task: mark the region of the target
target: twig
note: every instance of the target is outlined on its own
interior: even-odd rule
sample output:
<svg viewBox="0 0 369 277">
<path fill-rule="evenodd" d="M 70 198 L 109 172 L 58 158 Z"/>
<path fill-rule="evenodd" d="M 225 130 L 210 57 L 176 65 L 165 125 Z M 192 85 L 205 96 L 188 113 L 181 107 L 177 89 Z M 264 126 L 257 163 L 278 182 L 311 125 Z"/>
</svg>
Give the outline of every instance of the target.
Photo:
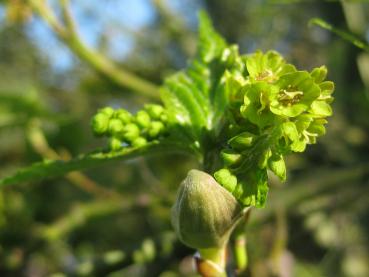
<svg viewBox="0 0 369 277">
<path fill-rule="evenodd" d="M 97 197 L 108 197 L 117 199 L 121 198 L 120 194 L 110 190 L 102 187 L 92 180 L 85 175 L 79 172 L 71 172 L 66 175 L 66 179 L 84 191 L 92 194 Z M 28 130 L 28 137 L 31 144 L 35 151 L 39 154 L 44 158 L 49 159 L 53 159 L 58 160 L 63 158 L 54 150 L 50 147 L 47 141 L 43 132 L 39 126 L 39 121 L 32 121 Z"/>
<path fill-rule="evenodd" d="M 322 28 L 332 32 L 337 35 L 341 37 L 343 39 L 351 43 L 357 47 L 368 52 L 369 52 L 369 45 L 363 40 L 359 38 L 355 35 L 340 29 L 319 18 L 314 18 L 309 21 L 309 25 L 316 25 Z"/>
<path fill-rule="evenodd" d="M 234 232 L 234 252 L 236 267 L 236 275 L 239 276 L 245 276 L 248 265 L 248 261 L 247 244 L 246 226 L 249 220 L 251 212 L 251 208 L 249 208 L 246 212 L 243 221 L 241 221 L 239 225 Z"/>
<path fill-rule="evenodd" d="M 71 14 L 68 0 L 60 0 L 59 2 L 62 8 L 65 26 L 60 22 L 45 1 L 41 0 L 29 0 L 29 4 L 33 9 L 50 27 L 59 38 L 80 58 L 85 61 L 98 72 L 106 77 L 119 86 L 131 89 L 149 98 L 158 99 L 159 96 L 158 87 L 154 84 L 137 76 L 126 70 L 118 66 L 101 54 L 90 48 L 84 43 L 81 40 L 77 33 L 77 28 Z"/>
<path fill-rule="evenodd" d="M 62 217 L 55 222 L 49 225 L 44 225 L 38 226 L 35 230 L 35 236 L 45 240 L 52 241 L 59 240 L 65 237 L 74 230 L 86 224 L 86 222 L 92 219 L 102 217 L 119 212 L 119 211 L 128 209 L 132 206 L 132 202 L 127 199 L 124 201 L 118 201 L 111 199 L 106 199 L 87 203 L 82 203 L 75 206 L 67 213 Z"/>
</svg>

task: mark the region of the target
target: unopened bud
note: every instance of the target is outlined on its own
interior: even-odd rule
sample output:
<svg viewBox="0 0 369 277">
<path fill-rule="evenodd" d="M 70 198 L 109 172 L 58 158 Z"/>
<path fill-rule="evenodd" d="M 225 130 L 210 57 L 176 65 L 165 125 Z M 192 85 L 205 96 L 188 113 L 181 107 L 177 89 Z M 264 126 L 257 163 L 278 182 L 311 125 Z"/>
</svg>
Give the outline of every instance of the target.
<svg viewBox="0 0 369 277">
<path fill-rule="evenodd" d="M 191 170 L 181 185 L 177 197 L 176 201 L 172 209 L 172 224 L 178 236 L 183 243 L 190 247 L 198 249 L 211 248 L 216 248 L 224 245 L 227 241 L 231 232 L 238 221 L 242 212 L 242 208 L 232 194 L 216 182 L 212 176 L 204 172 L 196 170 Z"/>
</svg>

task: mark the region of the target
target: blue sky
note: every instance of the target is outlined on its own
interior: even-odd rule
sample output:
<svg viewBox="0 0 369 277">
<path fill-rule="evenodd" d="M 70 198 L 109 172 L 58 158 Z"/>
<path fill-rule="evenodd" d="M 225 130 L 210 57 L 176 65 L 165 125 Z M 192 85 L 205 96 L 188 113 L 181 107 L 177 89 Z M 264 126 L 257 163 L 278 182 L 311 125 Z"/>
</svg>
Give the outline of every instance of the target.
<svg viewBox="0 0 369 277">
<path fill-rule="evenodd" d="M 78 1 L 73 1 L 72 11 L 78 24 L 81 37 L 90 47 L 96 47 L 101 33 L 105 34 L 109 37 L 108 50 L 110 56 L 114 59 L 122 59 L 129 52 L 133 45 L 133 41 L 130 32 L 137 32 L 143 27 L 152 23 L 154 19 L 153 11 L 150 0 L 127 0 L 123 1 L 115 0 L 80 0 Z M 53 33 L 40 19 L 36 17 L 32 20 L 27 29 L 27 33 L 45 56 L 48 57 L 54 69 L 58 71 L 68 70 L 75 62 L 75 58 L 66 46 L 59 42 Z M 50 3 L 54 4 L 55 0 Z"/>
</svg>

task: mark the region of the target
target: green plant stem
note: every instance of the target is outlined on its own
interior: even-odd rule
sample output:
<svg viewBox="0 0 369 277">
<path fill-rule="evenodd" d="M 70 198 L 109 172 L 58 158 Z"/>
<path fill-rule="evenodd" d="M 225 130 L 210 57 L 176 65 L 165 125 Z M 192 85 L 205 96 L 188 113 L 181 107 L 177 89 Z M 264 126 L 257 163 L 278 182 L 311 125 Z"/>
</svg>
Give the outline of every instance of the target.
<svg viewBox="0 0 369 277">
<path fill-rule="evenodd" d="M 236 228 L 234 232 L 234 238 L 233 251 L 235 259 L 237 275 L 242 276 L 243 276 L 247 268 L 248 264 L 247 243 L 246 226 L 250 217 L 251 209 L 252 208 L 247 208 L 247 209 L 244 213 L 243 219 L 241 220 L 239 224 Z"/>
<path fill-rule="evenodd" d="M 272 271 L 275 275 L 280 276 L 282 269 L 282 263 L 281 261 L 285 252 L 288 239 L 287 223 L 285 209 L 282 203 L 275 208 L 276 217 L 275 236 L 273 245 L 271 250 L 270 259 L 273 265 Z"/>
<path fill-rule="evenodd" d="M 39 0 L 29 0 L 29 2 L 34 11 L 39 14 L 41 18 L 45 21 L 60 39 L 80 58 L 85 61 L 98 72 L 106 77 L 119 86 L 131 89 L 147 97 L 154 99 L 159 99 L 159 91 L 158 87 L 150 82 L 139 77 L 120 67 L 119 67 L 106 57 L 94 50 L 89 48 L 85 43 L 83 43 L 78 35 L 74 21 L 69 10 L 69 1 L 65 0 L 60 1 L 63 13 L 63 17 L 66 25 L 65 26 L 59 21 L 45 1 Z"/>
<path fill-rule="evenodd" d="M 244 233 L 236 235 L 234 245 L 234 250 L 235 260 L 237 267 L 238 274 L 244 272 L 248 265 L 248 256 L 246 247 L 247 239 L 246 235 L 247 234 Z"/>
<path fill-rule="evenodd" d="M 225 270 L 226 260 L 226 243 L 224 246 L 217 248 L 199 249 L 200 257 L 195 257 L 196 261 L 197 269 L 200 275 L 204 277 L 228 277 Z"/>
</svg>

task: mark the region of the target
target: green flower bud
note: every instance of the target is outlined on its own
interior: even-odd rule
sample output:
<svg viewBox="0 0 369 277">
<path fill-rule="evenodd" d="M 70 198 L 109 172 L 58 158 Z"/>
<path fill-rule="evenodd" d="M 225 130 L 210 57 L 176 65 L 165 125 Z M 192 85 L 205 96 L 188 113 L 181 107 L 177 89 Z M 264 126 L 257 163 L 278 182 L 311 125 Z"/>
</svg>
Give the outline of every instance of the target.
<svg viewBox="0 0 369 277">
<path fill-rule="evenodd" d="M 268 166 L 271 171 L 282 181 L 285 181 L 286 179 L 286 168 L 284 160 L 282 155 L 272 155 L 272 156 L 268 161 Z"/>
<path fill-rule="evenodd" d="M 112 137 L 110 140 L 110 149 L 113 151 L 117 151 L 121 149 L 122 149 L 122 142 L 120 141 L 121 140 L 115 137 Z"/>
<path fill-rule="evenodd" d="M 243 150 L 246 148 L 250 147 L 254 142 L 256 138 L 257 137 L 253 134 L 248 132 L 244 132 L 232 138 L 228 141 L 228 144 L 233 148 L 237 150 Z"/>
<path fill-rule="evenodd" d="M 109 117 L 105 114 L 101 113 L 97 113 L 93 118 L 91 122 L 92 129 L 95 135 L 97 136 L 101 136 L 105 134 L 107 132 L 109 124 Z"/>
<path fill-rule="evenodd" d="M 135 147 L 141 147 L 147 144 L 147 140 L 146 139 L 142 137 L 140 137 L 136 138 L 134 141 L 133 139 L 132 146 Z"/>
<path fill-rule="evenodd" d="M 118 109 L 120 110 L 115 111 L 115 117 L 121 120 L 123 122 L 121 123 L 127 124 L 131 122 L 132 116 L 129 112 L 123 109 Z"/>
<path fill-rule="evenodd" d="M 151 138 L 155 138 L 163 131 L 165 127 L 163 123 L 159 121 L 153 121 L 150 126 L 148 132 L 149 137 Z"/>
<path fill-rule="evenodd" d="M 140 131 L 139 127 L 136 124 L 130 123 L 123 127 L 123 137 L 126 141 L 131 142 L 132 142 L 137 138 L 139 137 Z"/>
<path fill-rule="evenodd" d="M 198 249 L 211 248 L 215 248 L 223 246 L 227 241 L 231 232 L 235 226 L 242 214 L 242 208 L 232 194 L 217 183 L 211 175 L 197 170 L 191 170 L 181 185 L 177 197 L 176 201 L 172 209 L 172 224 L 178 236 L 183 243 L 190 247 Z"/>
<path fill-rule="evenodd" d="M 318 68 L 314 68 L 312 72 L 310 74 L 312 78 L 313 76 L 314 82 L 318 84 L 324 81 L 327 75 L 327 68 L 324 66 L 322 66 Z"/>
<path fill-rule="evenodd" d="M 109 118 L 113 116 L 114 112 L 114 109 L 110 107 L 106 107 L 101 109 L 100 108 L 99 113 L 107 115 Z"/>
<path fill-rule="evenodd" d="M 146 128 L 150 126 L 151 120 L 149 114 L 145 111 L 139 111 L 136 115 L 135 119 L 139 127 L 144 128 Z"/>
<path fill-rule="evenodd" d="M 233 175 L 232 174 L 229 170 L 230 169 L 223 168 L 214 173 L 214 176 L 217 182 L 220 184 L 230 192 L 233 193 L 237 185 L 237 177 Z"/>
<path fill-rule="evenodd" d="M 121 120 L 116 118 L 114 118 L 109 121 L 108 130 L 110 134 L 114 135 L 118 135 L 122 133 L 124 125 L 123 124 Z"/>
<path fill-rule="evenodd" d="M 152 104 L 148 104 L 144 106 L 145 110 L 147 111 L 149 115 L 152 119 L 156 120 L 160 119 L 160 117 L 162 114 L 164 110 L 164 108 L 160 105 Z"/>
<path fill-rule="evenodd" d="M 230 149 L 226 149 L 221 151 L 221 156 L 225 166 L 228 166 L 236 164 L 241 161 L 242 157 L 242 155 L 235 151 Z"/>
</svg>

